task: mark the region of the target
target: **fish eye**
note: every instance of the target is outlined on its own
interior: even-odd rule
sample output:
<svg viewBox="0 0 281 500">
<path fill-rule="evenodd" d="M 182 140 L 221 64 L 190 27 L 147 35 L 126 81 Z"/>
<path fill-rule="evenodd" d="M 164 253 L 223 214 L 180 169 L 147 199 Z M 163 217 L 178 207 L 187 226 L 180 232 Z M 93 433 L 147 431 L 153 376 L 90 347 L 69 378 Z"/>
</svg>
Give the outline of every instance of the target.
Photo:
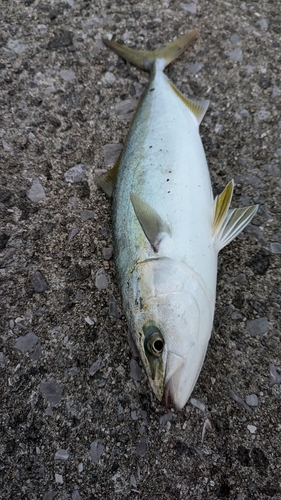
<svg viewBox="0 0 281 500">
<path fill-rule="evenodd" d="M 144 344 L 146 352 L 147 351 L 154 356 L 159 357 L 163 351 L 165 342 L 163 337 L 160 331 L 157 327 L 153 325 L 150 325 L 143 328 L 143 330 L 145 335 L 145 339 Z"/>
</svg>

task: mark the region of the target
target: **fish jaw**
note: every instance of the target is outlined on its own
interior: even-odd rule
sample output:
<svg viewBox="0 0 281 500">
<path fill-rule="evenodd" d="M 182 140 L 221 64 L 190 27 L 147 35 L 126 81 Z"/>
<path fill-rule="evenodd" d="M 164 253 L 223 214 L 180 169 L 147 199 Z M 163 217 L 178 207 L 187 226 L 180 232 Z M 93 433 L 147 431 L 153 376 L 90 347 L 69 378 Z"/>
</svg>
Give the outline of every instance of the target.
<svg viewBox="0 0 281 500">
<path fill-rule="evenodd" d="M 171 352 L 169 352 L 167 360 L 165 382 L 164 401 L 167 406 L 173 405 L 177 410 L 181 410 L 185 405 L 189 398 L 192 392 L 200 373 L 205 356 L 208 344 L 208 340 L 204 349 L 203 345 L 200 352 L 195 353 L 190 360 L 191 356 L 187 359 Z"/>
</svg>

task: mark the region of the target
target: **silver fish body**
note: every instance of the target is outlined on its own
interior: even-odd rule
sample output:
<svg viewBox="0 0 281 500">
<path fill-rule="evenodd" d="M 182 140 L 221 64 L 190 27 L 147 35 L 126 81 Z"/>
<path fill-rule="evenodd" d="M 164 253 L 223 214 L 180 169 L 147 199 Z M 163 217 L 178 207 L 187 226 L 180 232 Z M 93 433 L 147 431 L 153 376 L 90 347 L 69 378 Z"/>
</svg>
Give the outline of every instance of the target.
<svg viewBox="0 0 281 500">
<path fill-rule="evenodd" d="M 184 98 L 163 73 L 169 51 L 158 54 L 146 65 L 150 71 L 150 80 L 133 121 L 119 163 L 117 177 L 113 192 L 113 225 L 116 267 L 123 305 L 132 334 L 155 395 L 179 409 L 184 406 L 192 391 L 201 370 L 211 333 L 215 303 L 218 251 L 242 230 L 255 213 L 256 207 L 230 211 L 229 207 L 234 183 L 229 184 L 220 196 L 214 201 L 206 159 L 199 133 L 199 125 L 207 108 L 208 102 L 197 103 Z M 110 43 L 111 48 L 118 52 L 117 44 Z"/>
</svg>

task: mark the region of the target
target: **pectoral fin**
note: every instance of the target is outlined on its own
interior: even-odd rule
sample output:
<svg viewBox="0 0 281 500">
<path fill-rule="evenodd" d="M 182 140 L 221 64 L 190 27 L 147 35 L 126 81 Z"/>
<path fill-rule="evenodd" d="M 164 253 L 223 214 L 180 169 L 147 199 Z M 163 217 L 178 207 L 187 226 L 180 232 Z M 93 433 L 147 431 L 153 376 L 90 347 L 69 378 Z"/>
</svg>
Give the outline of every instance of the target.
<svg viewBox="0 0 281 500">
<path fill-rule="evenodd" d="M 258 209 L 258 205 L 234 209 L 229 209 L 230 204 L 233 192 L 234 184 L 233 179 L 220 195 L 215 198 L 215 211 L 213 225 L 213 234 L 216 239 L 218 252 L 227 245 L 242 231 L 255 215 Z"/>
<path fill-rule="evenodd" d="M 140 224 L 148 240 L 152 246 L 155 252 L 158 252 L 160 244 L 162 240 L 165 233 L 170 235 L 170 229 L 168 225 L 160 216 L 150 205 L 133 193 L 131 191 L 130 197 L 135 213 Z"/>
</svg>

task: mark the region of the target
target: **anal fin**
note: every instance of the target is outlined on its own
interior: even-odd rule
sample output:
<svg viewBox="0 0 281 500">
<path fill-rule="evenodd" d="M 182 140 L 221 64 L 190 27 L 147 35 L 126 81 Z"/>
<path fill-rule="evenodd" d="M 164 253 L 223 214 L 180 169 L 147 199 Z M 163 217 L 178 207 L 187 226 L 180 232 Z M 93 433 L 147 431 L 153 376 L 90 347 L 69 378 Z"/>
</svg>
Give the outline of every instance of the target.
<svg viewBox="0 0 281 500">
<path fill-rule="evenodd" d="M 244 229 L 254 216 L 258 209 L 258 205 L 251 206 L 229 210 L 225 221 L 220 231 L 218 238 L 218 252 L 227 245 Z"/>
<path fill-rule="evenodd" d="M 167 223 L 163 220 L 155 209 L 154 209 L 146 202 L 132 192 L 130 194 L 131 201 L 137 218 L 148 240 L 152 246 L 155 252 L 158 252 L 160 244 L 162 240 L 165 233 L 170 235 L 170 229 Z"/>
<path fill-rule="evenodd" d="M 105 193 L 110 197 L 112 196 L 114 188 L 116 183 L 119 165 L 122 153 L 122 150 L 114 166 L 107 172 L 103 174 L 98 178 L 97 182 L 98 186 L 102 188 Z"/>
<path fill-rule="evenodd" d="M 227 245 L 242 231 L 255 215 L 258 209 L 258 205 L 256 205 L 234 209 L 229 209 L 232 197 L 234 186 L 234 181 L 232 180 L 220 195 L 215 198 L 215 208 L 213 224 L 213 235 L 216 240 L 218 252 Z"/>
</svg>

